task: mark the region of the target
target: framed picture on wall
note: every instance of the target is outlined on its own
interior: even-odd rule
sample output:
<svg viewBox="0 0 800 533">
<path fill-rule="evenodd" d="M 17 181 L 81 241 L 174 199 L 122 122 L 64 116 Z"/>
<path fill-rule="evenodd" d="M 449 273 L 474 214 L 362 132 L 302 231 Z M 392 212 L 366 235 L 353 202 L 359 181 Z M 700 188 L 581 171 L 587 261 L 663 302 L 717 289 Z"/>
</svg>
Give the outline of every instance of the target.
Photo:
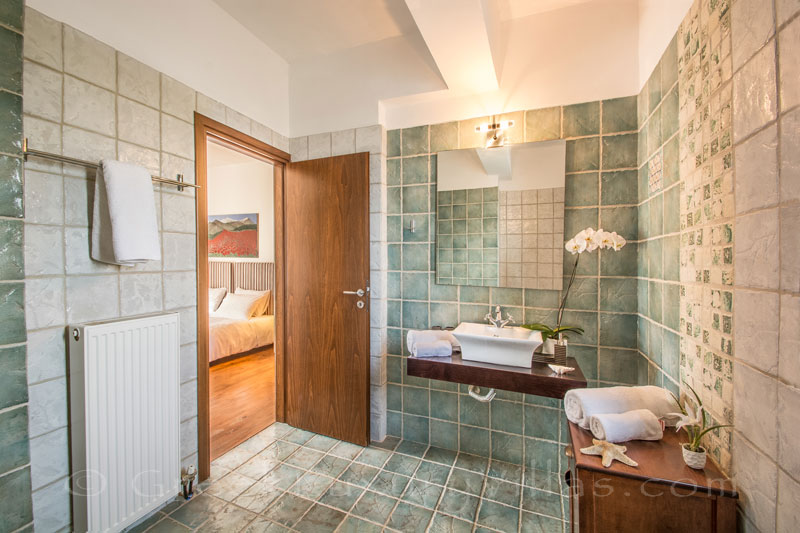
<svg viewBox="0 0 800 533">
<path fill-rule="evenodd" d="M 208 257 L 243 258 L 258 258 L 258 213 L 247 213 L 246 214 L 208 215 Z"/>
</svg>

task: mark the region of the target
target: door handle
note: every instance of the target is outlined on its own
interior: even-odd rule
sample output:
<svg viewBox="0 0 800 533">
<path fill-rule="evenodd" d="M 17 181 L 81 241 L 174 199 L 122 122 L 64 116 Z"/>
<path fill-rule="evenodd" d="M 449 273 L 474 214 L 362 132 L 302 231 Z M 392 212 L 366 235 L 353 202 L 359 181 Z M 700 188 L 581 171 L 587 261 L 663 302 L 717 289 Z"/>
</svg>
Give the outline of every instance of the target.
<svg viewBox="0 0 800 533">
<path fill-rule="evenodd" d="M 343 291 L 343 294 L 352 295 L 356 295 L 359 297 L 363 297 L 365 293 L 366 292 L 362 289 L 358 289 L 357 291 Z"/>
</svg>

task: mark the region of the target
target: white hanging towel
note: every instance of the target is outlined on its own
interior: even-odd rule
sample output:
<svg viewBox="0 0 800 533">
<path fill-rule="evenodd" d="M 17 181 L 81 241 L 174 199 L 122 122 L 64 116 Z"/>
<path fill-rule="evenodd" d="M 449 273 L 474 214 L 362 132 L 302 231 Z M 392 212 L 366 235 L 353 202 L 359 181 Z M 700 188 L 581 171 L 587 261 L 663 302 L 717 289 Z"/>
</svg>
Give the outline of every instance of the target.
<svg viewBox="0 0 800 533">
<path fill-rule="evenodd" d="M 91 258 L 97 261 L 124 266 L 131 266 L 153 260 L 160 260 L 161 256 L 160 244 L 155 207 L 155 200 L 150 173 L 143 166 L 111 160 L 103 159 L 98 170 L 95 183 L 91 245 Z"/>
</svg>

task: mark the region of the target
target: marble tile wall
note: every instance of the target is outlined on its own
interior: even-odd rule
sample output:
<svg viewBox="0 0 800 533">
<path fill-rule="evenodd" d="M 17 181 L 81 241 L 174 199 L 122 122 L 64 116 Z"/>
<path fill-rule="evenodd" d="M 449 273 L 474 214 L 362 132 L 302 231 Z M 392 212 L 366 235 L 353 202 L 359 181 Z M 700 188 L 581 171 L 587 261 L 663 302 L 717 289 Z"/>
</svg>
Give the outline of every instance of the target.
<svg viewBox="0 0 800 533">
<path fill-rule="evenodd" d="M 800 467 L 796 447 L 800 433 L 800 358 L 800 256 L 798 249 L 800 226 L 800 16 L 800 2 L 789 0 L 770 2 L 735 0 L 730 7 L 730 33 L 721 32 L 724 46 L 731 46 L 731 59 L 723 73 L 732 102 L 732 113 L 728 119 L 733 142 L 733 184 L 722 184 L 734 197 L 730 212 L 736 232 L 732 251 L 736 274 L 727 282 L 733 291 L 733 396 L 724 400 L 733 404 L 732 473 L 740 486 L 743 528 L 764 531 L 795 531 L 800 514 Z M 713 41 L 718 32 L 709 31 Z"/>
<path fill-rule="evenodd" d="M 184 464 L 197 464 L 195 200 L 192 188 L 180 193 L 173 187 L 154 185 L 163 260 L 129 268 L 93 262 L 89 256 L 90 220 L 94 182 L 93 173 L 82 168 L 31 158 L 25 165 L 25 217 L 24 222 L 25 292 L 24 306 L 28 338 L 27 385 L 34 523 L 38 531 L 55 531 L 70 526 L 70 517 L 65 325 L 163 311 L 179 311 L 181 319 L 181 456 Z M 22 126 L 32 148 L 89 160 L 109 157 L 142 164 L 154 174 L 170 178 L 181 172 L 189 182 L 194 182 L 194 141 L 193 114 L 195 110 L 287 151 L 289 139 L 94 39 L 32 9 L 26 11 L 23 82 L 26 94 Z"/>
<path fill-rule="evenodd" d="M 386 356 L 387 352 L 386 319 L 386 279 L 387 259 L 386 236 L 386 132 L 382 124 L 294 138 L 290 140 L 291 161 L 297 161 L 364 152 L 370 153 L 370 166 L 369 170 L 370 190 L 369 208 L 370 214 L 370 351 L 371 414 L 370 427 L 372 441 L 382 441 L 386 435 Z"/>
<path fill-rule="evenodd" d="M 29 526 L 33 519 L 31 492 L 31 472 L 28 436 L 28 397 L 26 363 L 27 354 L 24 306 L 23 200 L 22 122 L 23 94 L 23 40 L 24 2 L 20 0 L 8 0 L 0 9 L 0 531 L 10 531 Z"/>
<path fill-rule="evenodd" d="M 521 322 L 555 322 L 560 291 L 495 288 L 437 284 L 434 270 L 436 162 L 438 151 L 480 146 L 484 138 L 475 132 L 475 126 L 490 119 L 481 117 L 468 120 L 389 131 L 387 139 L 388 225 L 388 434 L 410 440 L 553 471 L 560 470 L 560 446 L 567 438 L 560 401 L 500 391 L 492 404 L 479 403 L 467 395 L 466 388 L 450 383 L 406 376 L 406 333 L 410 329 L 457 325 L 461 321 L 480 321 L 495 304 Z M 564 235 L 568 238 L 587 226 L 612 229 L 635 242 L 637 227 L 637 133 L 636 96 L 507 114 L 498 119 L 516 121 L 507 134 L 511 142 L 567 139 Z M 608 251 L 583 257 L 563 321 L 586 328 L 585 335 L 571 339 L 570 354 L 576 358 L 593 386 L 636 382 L 639 356 L 636 347 L 636 242 L 630 244 L 617 253 Z M 410 220 L 416 220 L 417 233 L 407 232 Z M 572 255 L 563 258 L 565 269 L 572 267 Z"/>
</svg>

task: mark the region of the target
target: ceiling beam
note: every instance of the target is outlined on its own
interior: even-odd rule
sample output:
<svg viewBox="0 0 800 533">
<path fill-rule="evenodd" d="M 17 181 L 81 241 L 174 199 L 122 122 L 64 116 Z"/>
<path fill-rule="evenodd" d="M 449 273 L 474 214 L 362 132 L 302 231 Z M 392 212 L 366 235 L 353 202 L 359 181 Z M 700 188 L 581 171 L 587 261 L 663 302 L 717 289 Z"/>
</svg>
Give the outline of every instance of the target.
<svg viewBox="0 0 800 533">
<path fill-rule="evenodd" d="M 407 5 L 446 84 L 451 91 L 479 93 L 495 90 L 499 87 L 491 50 L 484 10 L 481 0 L 405 0 Z"/>
</svg>

